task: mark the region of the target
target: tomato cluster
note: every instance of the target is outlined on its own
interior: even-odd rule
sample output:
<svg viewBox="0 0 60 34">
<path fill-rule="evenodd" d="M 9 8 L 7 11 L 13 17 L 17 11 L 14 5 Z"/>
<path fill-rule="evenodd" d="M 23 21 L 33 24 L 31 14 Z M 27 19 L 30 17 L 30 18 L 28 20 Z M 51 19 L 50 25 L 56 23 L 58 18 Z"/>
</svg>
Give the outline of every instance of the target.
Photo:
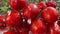
<svg viewBox="0 0 60 34">
<path fill-rule="evenodd" d="M 4 34 L 60 34 L 60 20 L 58 20 L 59 15 L 58 14 L 58 10 L 56 9 L 57 5 L 56 2 L 52 1 L 48 1 L 47 3 L 43 1 L 39 2 L 36 4 L 31 3 L 27 4 L 26 1 L 27 0 L 9 0 L 10 5 L 11 9 L 12 10 L 7 11 L 5 18 L 4 16 L 0 16 L 0 23 L 1 21 L 0 26 L 0 30 L 5 29 L 7 26 L 9 30 L 8 31 L 3 33 Z M 41 17 L 40 18 L 40 16 L 41 16 Z"/>
</svg>

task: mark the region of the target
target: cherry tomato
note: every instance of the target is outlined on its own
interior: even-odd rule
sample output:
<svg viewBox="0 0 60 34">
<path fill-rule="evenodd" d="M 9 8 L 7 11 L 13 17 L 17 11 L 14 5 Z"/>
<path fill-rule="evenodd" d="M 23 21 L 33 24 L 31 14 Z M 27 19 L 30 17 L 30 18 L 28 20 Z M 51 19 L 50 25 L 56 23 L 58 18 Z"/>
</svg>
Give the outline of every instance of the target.
<svg viewBox="0 0 60 34">
<path fill-rule="evenodd" d="M 56 21 L 54 24 L 50 25 L 48 25 L 49 27 L 47 34 L 60 34 L 60 21 Z"/>
<path fill-rule="evenodd" d="M 54 1 L 48 1 L 47 3 L 47 7 L 52 7 L 56 8 L 57 6 L 56 2 Z"/>
<path fill-rule="evenodd" d="M 27 8 L 26 6 L 23 12 L 23 14 L 26 20 L 30 19 L 34 19 L 39 15 L 40 11 L 40 10 L 37 6 L 37 5 L 31 3 L 29 4 L 28 4 Z"/>
<path fill-rule="evenodd" d="M 9 1 L 11 8 L 16 9 L 23 9 L 26 5 L 26 0 L 9 0 Z"/>
<path fill-rule="evenodd" d="M 43 1 L 39 2 L 37 3 L 39 4 L 37 4 L 39 8 L 43 10 L 44 9 L 47 7 L 46 3 Z"/>
<path fill-rule="evenodd" d="M 38 18 L 39 19 L 35 19 L 32 23 L 30 27 L 31 32 L 34 34 L 46 34 L 46 25 L 44 21 L 42 19 Z"/>
<path fill-rule="evenodd" d="M 5 22 L 5 20 L 4 16 L 0 15 L 0 22 Z"/>
<path fill-rule="evenodd" d="M 20 12 L 16 10 L 11 10 L 7 12 L 6 17 L 6 22 L 7 26 L 16 26 L 21 23 L 22 18 Z"/>
<path fill-rule="evenodd" d="M 42 11 L 42 18 L 47 22 L 50 24 L 51 24 L 58 20 L 58 12 L 55 8 L 51 7 L 48 7 Z"/>
</svg>

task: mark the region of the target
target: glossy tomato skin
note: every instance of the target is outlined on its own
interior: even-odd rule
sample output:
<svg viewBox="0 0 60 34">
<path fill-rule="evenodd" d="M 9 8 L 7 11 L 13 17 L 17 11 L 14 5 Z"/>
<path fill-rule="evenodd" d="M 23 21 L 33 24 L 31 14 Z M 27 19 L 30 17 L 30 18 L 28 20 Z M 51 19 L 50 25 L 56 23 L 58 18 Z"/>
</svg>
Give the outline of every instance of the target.
<svg viewBox="0 0 60 34">
<path fill-rule="evenodd" d="M 26 0 L 9 0 L 10 5 L 12 9 L 17 9 L 15 10 L 19 9 L 23 9 L 26 5 Z"/>
<path fill-rule="evenodd" d="M 59 25 L 60 21 L 56 21 L 53 25 L 48 25 L 49 27 L 47 34 L 60 34 L 60 23 Z"/>
<path fill-rule="evenodd" d="M 52 7 L 56 8 L 57 6 L 56 2 L 54 1 L 48 1 L 47 3 L 47 7 Z"/>
<path fill-rule="evenodd" d="M 37 19 L 35 19 L 32 23 L 30 27 L 31 32 L 34 34 L 46 34 L 46 25 L 44 21 L 39 18 Z"/>
<path fill-rule="evenodd" d="M 19 5 L 20 9 L 22 9 L 26 7 L 27 5 L 26 0 L 19 0 Z"/>
<path fill-rule="evenodd" d="M 9 30 L 6 32 L 3 33 L 6 34 L 18 34 L 18 32 L 16 32 L 13 30 Z"/>
<path fill-rule="evenodd" d="M 5 22 L 5 20 L 4 16 L 0 15 L 0 22 Z"/>
<path fill-rule="evenodd" d="M 42 18 L 47 22 L 50 24 L 51 24 L 58 20 L 58 12 L 55 8 L 51 7 L 48 7 L 42 11 Z"/>
<path fill-rule="evenodd" d="M 6 17 L 6 22 L 7 26 L 16 26 L 21 23 L 21 19 L 22 20 L 20 12 L 16 10 L 11 10 L 7 12 Z"/>
<path fill-rule="evenodd" d="M 37 17 L 39 15 L 40 11 L 38 7 L 37 6 L 37 5 L 31 3 L 29 4 L 28 4 L 27 8 L 26 6 L 23 12 L 23 14 L 26 20 L 27 19 L 33 19 Z"/>
<path fill-rule="evenodd" d="M 37 4 L 39 8 L 43 10 L 43 9 L 47 8 L 47 6 L 45 2 L 43 1 L 39 2 L 37 3 L 39 4 Z"/>
</svg>

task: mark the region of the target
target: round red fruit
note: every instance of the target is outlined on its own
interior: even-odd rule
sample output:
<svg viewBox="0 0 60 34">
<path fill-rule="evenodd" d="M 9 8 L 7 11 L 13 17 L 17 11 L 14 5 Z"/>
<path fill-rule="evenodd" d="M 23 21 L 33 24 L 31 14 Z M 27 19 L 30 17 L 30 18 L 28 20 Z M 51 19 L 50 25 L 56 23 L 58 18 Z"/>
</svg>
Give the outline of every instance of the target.
<svg viewBox="0 0 60 34">
<path fill-rule="evenodd" d="M 48 30 L 47 34 L 60 34 L 60 21 L 56 21 L 53 25 L 50 25 Z"/>
<path fill-rule="evenodd" d="M 24 14 L 25 19 L 32 19 L 36 18 L 39 14 L 40 11 L 38 7 L 37 6 L 37 5 L 31 3 L 29 4 L 28 4 L 27 8 L 26 6 L 23 12 L 23 16 Z"/>
<path fill-rule="evenodd" d="M 45 9 L 47 6 L 45 2 L 43 1 L 42 1 L 37 4 L 40 9 Z"/>
<path fill-rule="evenodd" d="M 16 10 L 11 10 L 7 12 L 6 17 L 6 22 L 7 26 L 15 26 L 21 23 L 21 19 L 22 20 L 20 12 Z"/>
<path fill-rule="evenodd" d="M 5 20 L 4 16 L 0 15 L 0 22 L 5 22 Z"/>
<path fill-rule="evenodd" d="M 48 1 L 47 3 L 47 7 L 52 7 L 56 8 L 57 6 L 56 2 L 54 1 Z"/>
<path fill-rule="evenodd" d="M 51 24 L 58 20 L 58 12 L 55 8 L 51 7 L 48 7 L 42 11 L 42 18 L 47 22 L 50 24 Z"/>
<path fill-rule="evenodd" d="M 26 5 L 26 0 L 9 0 L 9 1 L 11 8 L 16 9 L 23 9 Z"/>
<path fill-rule="evenodd" d="M 31 32 L 34 34 L 46 34 L 46 25 L 44 21 L 42 19 L 38 18 L 39 19 L 35 19 L 32 23 L 30 27 Z"/>
</svg>

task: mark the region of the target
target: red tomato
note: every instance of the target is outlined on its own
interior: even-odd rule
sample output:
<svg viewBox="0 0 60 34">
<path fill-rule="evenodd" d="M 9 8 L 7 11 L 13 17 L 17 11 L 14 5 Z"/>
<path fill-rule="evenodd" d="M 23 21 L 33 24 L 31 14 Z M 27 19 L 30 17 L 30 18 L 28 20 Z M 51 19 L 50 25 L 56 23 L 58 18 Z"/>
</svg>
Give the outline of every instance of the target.
<svg viewBox="0 0 60 34">
<path fill-rule="evenodd" d="M 60 34 L 60 21 L 55 22 L 53 25 L 48 25 L 49 27 L 47 34 Z"/>
<path fill-rule="evenodd" d="M 25 7 L 26 5 L 26 0 L 11 0 L 9 1 L 11 8 L 16 9 L 21 9 Z"/>
<path fill-rule="evenodd" d="M 0 22 L 5 22 L 5 20 L 4 16 L 0 15 Z"/>
<path fill-rule="evenodd" d="M 27 8 L 26 6 L 23 12 L 23 14 L 26 20 L 27 19 L 34 19 L 38 16 L 40 11 L 38 7 L 37 6 L 37 5 L 31 3 L 29 4 L 28 4 Z"/>
<path fill-rule="evenodd" d="M 15 10 L 11 10 L 7 12 L 6 17 L 6 22 L 7 26 L 15 26 L 21 23 L 22 18 L 20 13 L 18 12 L 20 11 Z"/>
<path fill-rule="evenodd" d="M 42 19 L 38 18 L 39 19 L 35 19 L 32 23 L 30 27 L 31 32 L 34 34 L 46 34 L 46 25 L 44 21 Z"/>
<path fill-rule="evenodd" d="M 42 11 L 42 18 L 47 22 L 50 24 L 51 24 L 58 20 L 58 12 L 55 8 L 51 7 L 48 7 Z"/>
<path fill-rule="evenodd" d="M 45 2 L 43 1 L 42 1 L 37 4 L 40 9 L 45 9 L 47 6 Z"/>
<path fill-rule="evenodd" d="M 48 1 L 47 6 L 48 7 L 52 7 L 56 8 L 57 6 L 56 2 L 52 1 Z"/>
</svg>

